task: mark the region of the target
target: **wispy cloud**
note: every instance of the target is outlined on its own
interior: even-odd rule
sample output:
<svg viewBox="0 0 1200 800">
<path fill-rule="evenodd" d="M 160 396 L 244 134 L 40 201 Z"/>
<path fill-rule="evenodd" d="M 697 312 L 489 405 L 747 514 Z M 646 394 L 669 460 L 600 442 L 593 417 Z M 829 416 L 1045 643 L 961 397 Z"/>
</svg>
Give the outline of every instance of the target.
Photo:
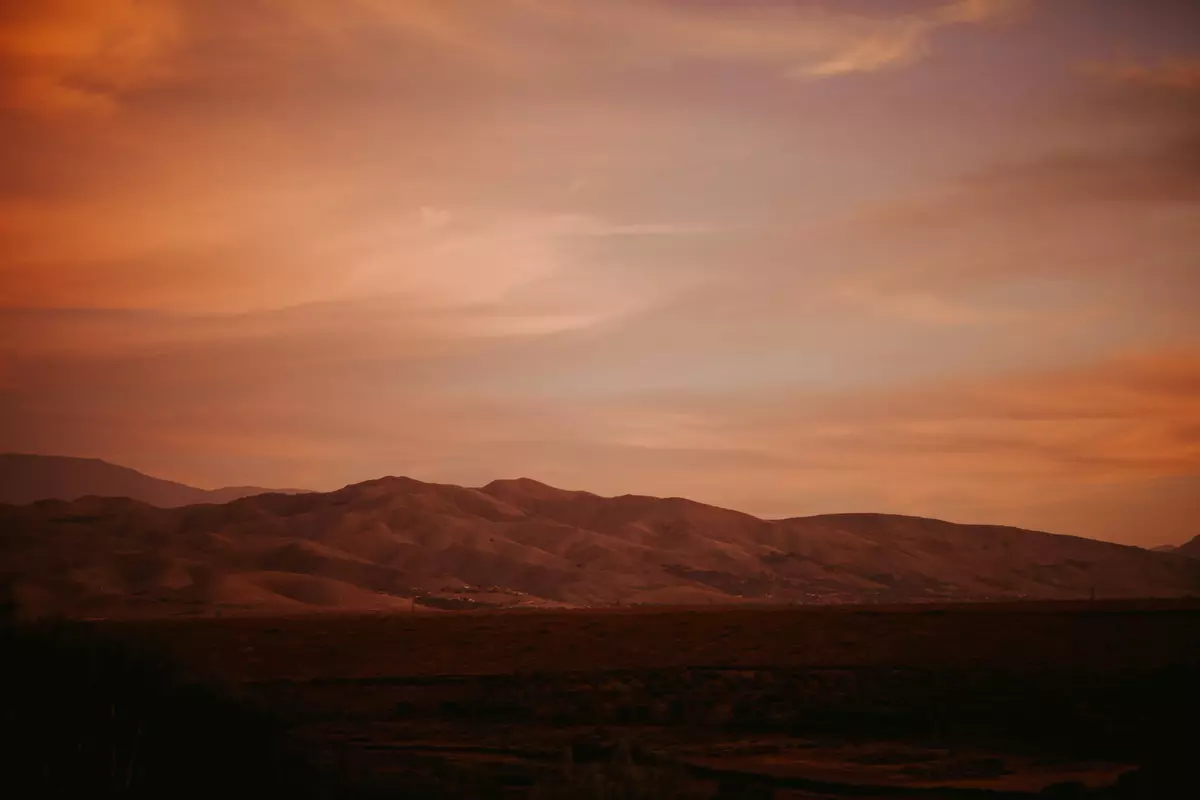
<svg viewBox="0 0 1200 800">
<path fill-rule="evenodd" d="M 933 320 L 962 319 L 963 295 L 987 286 L 1041 284 L 1044 297 L 1052 298 L 1056 287 L 1071 286 L 1077 299 L 1095 292 L 1106 296 L 1105 302 L 1128 306 L 1136 301 L 1153 304 L 1163 317 L 1179 312 L 1163 290 L 1180 300 L 1200 297 L 1193 255 L 1200 243 L 1200 82 L 1192 82 L 1192 62 L 1171 61 L 1152 65 L 1123 62 L 1094 66 L 1078 97 L 1062 104 L 1055 114 L 1089 131 L 1087 136 L 1045 146 L 1024 155 L 982 163 L 958 176 L 812 226 L 797 237 L 796 246 L 806 251 L 834 251 L 857 272 L 840 290 L 842 298 L 878 307 L 886 300 L 896 313 Z"/>
<path fill-rule="evenodd" d="M 927 51 L 932 37 L 939 29 L 954 25 L 983 24 L 1009 18 L 1016 9 L 1027 4 L 1019 0 L 956 0 L 919 12 L 891 11 L 868 15 L 837 11 L 826 5 L 757 3 L 708 5 L 673 2 L 632 2 L 625 0 L 600 5 L 574 0 L 525 0 L 517 3 L 525 10 L 563 27 L 587 30 L 604 37 L 605 47 L 621 46 L 619 59 L 688 59 L 761 64 L 794 76 L 821 77 L 876 71 L 917 60 Z"/>
<path fill-rule="evenodd" d="M 626 0 L 600 5 L 573 0 L 524 1 L 519 5 L 563 27 L 588 30 L 603 37 L 604 47 L 622 46 L 614 60 L 702 60 L 763 65 L 789 75 L 814 78 L 876 71 L 916 61 L 927 52 L 933 35 L 944 27 L 967 24 L 985 24 L 1009 18 L 1015 10 L 1028 4 L 1022 0 L 956 0 L 919 12 L 897 10 L 868 15 L 845 12 L 815 3 L 790 4 L 758 3 L 708 5 L 673 2 L 632 2 Z"/>
<path fill-rule="evenodd" d="M 232 42 L 247 23 L 259 30 L 260 55 L 275 54 L 285 41 L 296 51 L 319 48 L 326 58 L 363 60 L 362 36 L 400 37 L 394 45 L 428 47 L 488 69 L 562 69 L 573 64 L 591 69 L 676 60 L 758 64 L 792 75 L 813 78 L 877 71 L 909 63 L 926 54 L 937 31 L 953 26 L 986 24 L 1009 18 L 1029 0 L 953 0 L 923 11 L 852 14 L 814 3 L 784 6 L 763 2 L 713 5 L 661 0 L 614 0 L 602 4 L 580 0 L 475 0 L 458 4 L 428 0 L 263 0 L 246 6 L 257 15 L 238 14 L 211 28 L 206 16 L 223 17 L 226 12 L 186 0 L 48 0 L 36 3 L 11 3 L 0 23 L 1 102 L 9 107 L 48 115 L 109 113 L 120 105 L 123 95 L 159 81 L 192 79 L 188 72 L 198 67 L 187 51 L 201 35 Z"/>
<path fill-rule="evenodd" d="M 823 294 L 823 298 L 854 309 L 866 311 L 876 315 L 932 326 L 947 327 L 1011 324 L 1028 315 L 1026 311 L 1008 308 L 990 308 L 969 302 L 965 299 L 931 291 L 895 289 L 890 291 L 872 281 L 860 280 L 835 282 Z"/>
</svg>

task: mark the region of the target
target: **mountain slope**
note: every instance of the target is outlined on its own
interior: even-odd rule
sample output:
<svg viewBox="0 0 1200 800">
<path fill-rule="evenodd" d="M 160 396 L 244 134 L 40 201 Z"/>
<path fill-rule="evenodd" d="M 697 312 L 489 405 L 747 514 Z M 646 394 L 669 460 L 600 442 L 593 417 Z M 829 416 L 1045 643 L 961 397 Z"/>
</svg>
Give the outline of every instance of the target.
<svg viewBox="0 0 1200 800">
<path fill-rule="evenodd" d="M 213 490 L 206 490 L 152 477 L 131 469 L 96 459 L 20 454 L 0 454 L 0 503 L 25 504 L 47 499 L 73 500 L 84 496 L 128 497 L 160 507 L 175 507 L 203 503 L 224 503 L 243 497 L 277 490 L 254 487 L 230 487 Z"/>
<path fill-rule="evenodd" d="M 329 493 L 265 494 L 223 504 L 166 509 L 127 499 L 97 498 L 0 507 L 0 580 L 12 583 L 23 607 L 66 614 L 174 613 L 236 607 L 252 610 L 372 609 L 403 608 L 415 596 L 426 606 L 638 603 L 906 601 L 952 599 L 1133 597 L 1185 595 L 1200 590 L 1200 562 L 1180 555 L 1013 528 L 954 524 L 937 520 L 877 514 L 841 514 L 771 521 L 682 499 L 630 495 L 609 498 L 557 489 L 530 480 L 496 481 L 478 489 L 386 477 Z"/>
</svg>

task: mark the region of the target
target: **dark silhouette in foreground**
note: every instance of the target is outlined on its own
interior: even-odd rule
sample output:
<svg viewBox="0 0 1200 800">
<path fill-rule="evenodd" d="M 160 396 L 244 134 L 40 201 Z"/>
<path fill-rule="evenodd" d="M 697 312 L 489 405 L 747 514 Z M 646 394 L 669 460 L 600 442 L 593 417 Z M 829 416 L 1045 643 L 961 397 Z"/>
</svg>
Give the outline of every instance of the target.
<svg viewBox="0 0 1200 800">
<path fill-rule="evenodd" d="M 288 739 L 286 727 L 243 700 L 209 685 L 188 681 L 172 663 L 152 650 L 117 640 L 84 625 L 50 622 L 18 624 L 10 621 L 0 626 L 0 706 L 4 713 L 6 783 L 34 791 L 28 796 L 53 797 L 135 796 L 140 797 L 210 797 L 231 791 L 264 792 L 286 791 L 290 797 L 334 796 L 325 792 L 332 779 L 306 762 Z"/>
<path fill-rule="evenodd" d="M 860 797 L 1161 800 L 1200 796 L 1186 731 L 1200 712 L 1194 685 L 1200 662 L 1200 606 L 1181 602 L 818 609 L 626 610 L 603 612 L 463 613 L 5 624 L 0 631 L 8 779 L 43 796 L 211 797 L 219 793 L 298 797 L 561 798 L 817 798 Z"/>
</svg>

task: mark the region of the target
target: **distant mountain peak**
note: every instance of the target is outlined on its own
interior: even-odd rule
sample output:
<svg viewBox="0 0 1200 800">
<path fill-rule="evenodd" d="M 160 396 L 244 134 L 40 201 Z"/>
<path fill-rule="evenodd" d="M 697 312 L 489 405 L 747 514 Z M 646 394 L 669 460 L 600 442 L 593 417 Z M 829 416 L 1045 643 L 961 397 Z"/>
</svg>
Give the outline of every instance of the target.
<svg viewBox="0 0 1200 800">
<path fill-rule="evenodd" d="M 43 500 L 74 500 L 86 497 L 126 497 L 155 506 L 167 508 L 198 504 L 225 503 L 243 497 L 271 492 L 298 493 L 303 490 L 250 487 L 231 487 L 209 490 L 150 476 L 131 468 L 110 463 L 99 458 L 17 453 L 0 454 L 0 503 L 23 505 Z"/>
<path fill-rule="evenodd" d="M 435 485 L 406 476 L 387 475 L 381 477 L 358 482 L 351 484 L 344 488 L 362 488 L 385 487 L 383 488 L 406 487 L 412 488 L 419 487 L 425 487 Z"/>
<path fill-rule="evenodd" d="M 494 480 L 479 489 L 485 493 L 495 495 L 506 494 L 510 495 L 515 494 L 530 497 L 550 497 L 573 494 L 570 490 L 561 489 L 528 477 L 517 477 L 519 478 L 499 479 Z"/>
</svg>

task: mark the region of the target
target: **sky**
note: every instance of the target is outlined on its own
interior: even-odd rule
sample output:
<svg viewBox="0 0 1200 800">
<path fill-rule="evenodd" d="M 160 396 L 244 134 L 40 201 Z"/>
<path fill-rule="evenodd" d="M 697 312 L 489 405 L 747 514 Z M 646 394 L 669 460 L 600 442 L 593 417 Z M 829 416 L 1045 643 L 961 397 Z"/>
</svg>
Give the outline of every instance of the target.
<svg viewBox="0 0 1200 800">
<path fill-rule="evenodd" d="M 471 486 L 517 475 L 602 494 L 681 496 L 770 517 L 867 510 L 1019 526 L 1153 547 L 1200 533 L 1200 3 L 1177 0 L 290 0 L 0 0 L 0 450 L 96 457 L 202 487 L 245 484 L 325 490 L 389 474 Z"/>
</svg>

